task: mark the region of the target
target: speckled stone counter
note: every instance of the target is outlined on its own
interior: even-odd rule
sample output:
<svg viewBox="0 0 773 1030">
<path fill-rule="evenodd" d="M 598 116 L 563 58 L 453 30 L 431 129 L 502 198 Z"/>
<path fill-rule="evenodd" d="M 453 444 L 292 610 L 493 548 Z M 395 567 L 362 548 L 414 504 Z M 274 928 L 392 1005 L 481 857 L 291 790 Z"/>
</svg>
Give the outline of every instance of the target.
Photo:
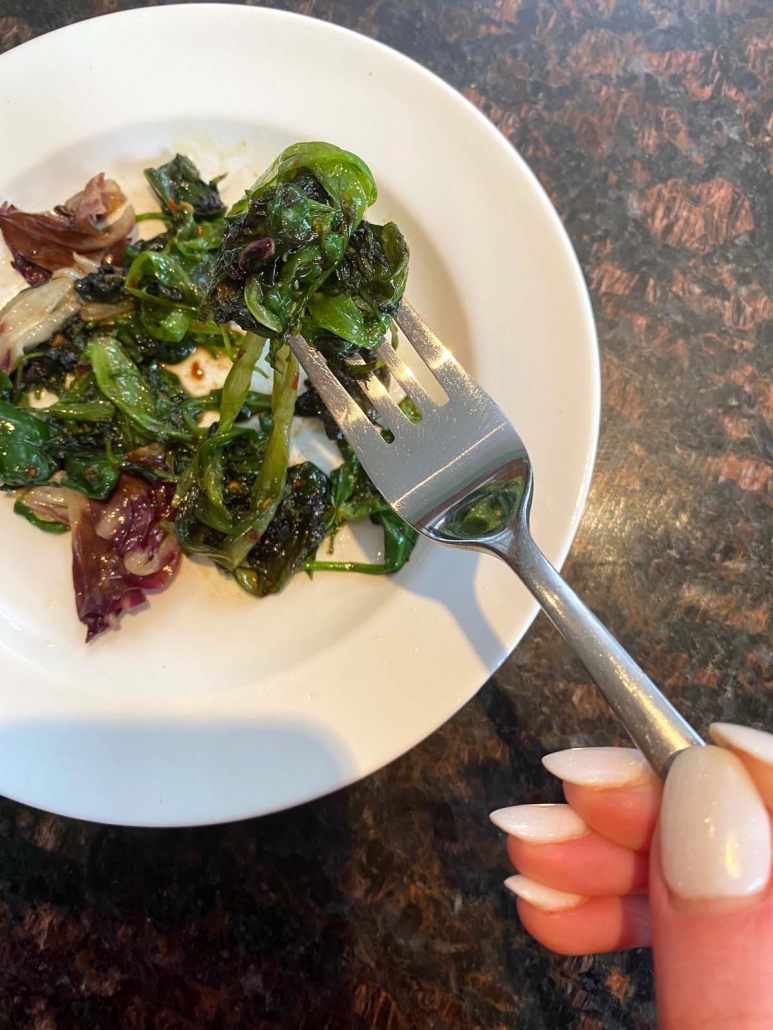
<svg viewBox="0 0 773 1030">
<path fill-rule="evenodd" d="M 288 8 L 350 26 L 407 53 L 452 83 L 495 122 L 537 172 L 568 228 L 590 285 L 601 340 L 604 402 L 600 448 L 590 501 L 567 568 L 568 578 L 699 728 L 716 716 L 771 728 L 771 622 L 773 513 L 773 8 L 764 0 L 300 0 Z M 614 721 L 544 618 L 539 619 L 517 651 L 471 703 L 427 742 L 380 773 L 333 797 L 261 821 L 186 831 L 136 831 L 68 821 L 0 800 L 0 1025 L 19 1030 L 468 1030 L 648 1030 L 655 1026 L 650 962 L 647 953 L 566 960 L 549 954 L 524 936 L 501 881 L 508 871 L 503 846 L 486 813 L 504 804 L 559 797 L 539 762 L 546 751 L 573 744 L 622 742 Z M 0 50 L 63 24 L 139 4 L 117 0 L 0 0 Z"/>
</svg>

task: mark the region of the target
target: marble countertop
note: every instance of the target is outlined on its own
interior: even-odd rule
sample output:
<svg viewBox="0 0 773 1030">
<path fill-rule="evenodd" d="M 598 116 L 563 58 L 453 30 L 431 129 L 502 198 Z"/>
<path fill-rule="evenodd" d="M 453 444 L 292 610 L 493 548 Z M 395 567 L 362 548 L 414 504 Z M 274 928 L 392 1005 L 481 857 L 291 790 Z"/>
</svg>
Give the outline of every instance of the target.
<svg viewBox="0 0 773 1030">
<path fill-rule="evenodd" d="M 591 495 L 566 571 L 568 579 L 700 729 L 715 717 L 771 728 L 773 554 L 773 14 L 766 0 L 294 0 L 281 6 L 346 25 L 403 51 L 451 82 L 496 124 L 537 173 L 568 229 L 590 286 L 600 336 L 604 400 L 600 446 Z M 430 739 L 390 767 L 343 792 L 291 812 L 229 826 L 169 831 L 119 829 L 62 819 L 0 799 L 0 1026 L 20 1030 L 418 1030 L 650 1030 L 655 1026 L 648 953 L 567 959 L 551 955 L 524 935 L 502 881 L 508 870 L 502 841 L 486 817 L 497 806 L 560 796 L 539 763 L 544 752 L 569 745 L 623 742 L 613 718 L 544 618 L 539 618 L 517 651 L 470 704 Z M 141 4 L 119 0 L 0 0 L 0 51 L 68 22 Z"/>
</svg>

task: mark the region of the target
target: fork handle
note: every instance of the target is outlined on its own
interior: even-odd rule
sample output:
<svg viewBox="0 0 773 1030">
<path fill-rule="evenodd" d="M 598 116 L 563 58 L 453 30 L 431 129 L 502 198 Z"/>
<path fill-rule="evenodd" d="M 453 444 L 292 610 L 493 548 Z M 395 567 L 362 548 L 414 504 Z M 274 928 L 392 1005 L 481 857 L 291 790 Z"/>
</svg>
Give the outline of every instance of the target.
<svg viewBox="0 0 773 1030">
<path fill-rule="evenodd" d="M 670 762 L 680 750 L 705 743 L 649 678 L 568 585 L 548 561 L 534 542 L 524 523 L 492 548 L 520 577 L 591 676 L 635 743 L 661 778 L 665 778 Z"/>
</svg>

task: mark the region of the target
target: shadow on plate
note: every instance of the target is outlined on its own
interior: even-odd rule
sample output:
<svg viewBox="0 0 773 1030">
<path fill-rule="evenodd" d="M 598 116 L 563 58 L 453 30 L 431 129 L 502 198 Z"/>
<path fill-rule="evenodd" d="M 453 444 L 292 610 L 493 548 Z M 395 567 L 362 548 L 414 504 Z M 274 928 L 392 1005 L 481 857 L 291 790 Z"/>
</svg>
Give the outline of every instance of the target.
<svg viewBox="0 0 773 1030">
<path fill-rule="evenodd" d="M 125 719 L 56 721 L 30 720 L 9 723 L 0 727 L 0 790 L 15 800 L 67 816 L 126 826 L 185 826 L 229 821 L 280 810 L 328 793 L 356 776 L 347 744 L 319 727 L 276 720 L 250 725 L 249 721 L 175 722 L 151 726 Z"/>
<path fill-rule="evenodd" d="M 428 558 L 437 548 L 450 553 L 450 549 L 438 544 L 420 541 L 422 552 L 420 559 L 424 567 L 422 576 L 401 576 L 400 585 L 406 592 L 434 601 L 444 607 L 453 618 L 457 626 L 482 662 L 488 667 L 504 658 L 508 645 L 495 628 L 484 610 L 476 589 L 480 562 L 496 560 L 483 554 L 456 549 L 445 562 L 428 562 Z"/>
</svg>

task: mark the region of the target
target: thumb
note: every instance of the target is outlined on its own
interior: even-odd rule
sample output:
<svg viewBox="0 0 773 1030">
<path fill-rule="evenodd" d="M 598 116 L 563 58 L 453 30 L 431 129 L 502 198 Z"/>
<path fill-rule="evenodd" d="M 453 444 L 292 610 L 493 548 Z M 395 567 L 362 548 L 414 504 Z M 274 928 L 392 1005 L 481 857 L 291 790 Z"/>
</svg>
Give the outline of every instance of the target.
<svg viewBox="0 0 773 1030">
<path fill-rule="evenodd" d="M 771 826 L 768 811 L 741 759 L 722 747 L 691 747 L 675 758 L 664 789 L 660 820 L 651 852 L 650 891 L 659 1027 L 663 1030 L 739 1030 L 773 1028 L 773 889 L 771 885 Z"/>
</svg>

